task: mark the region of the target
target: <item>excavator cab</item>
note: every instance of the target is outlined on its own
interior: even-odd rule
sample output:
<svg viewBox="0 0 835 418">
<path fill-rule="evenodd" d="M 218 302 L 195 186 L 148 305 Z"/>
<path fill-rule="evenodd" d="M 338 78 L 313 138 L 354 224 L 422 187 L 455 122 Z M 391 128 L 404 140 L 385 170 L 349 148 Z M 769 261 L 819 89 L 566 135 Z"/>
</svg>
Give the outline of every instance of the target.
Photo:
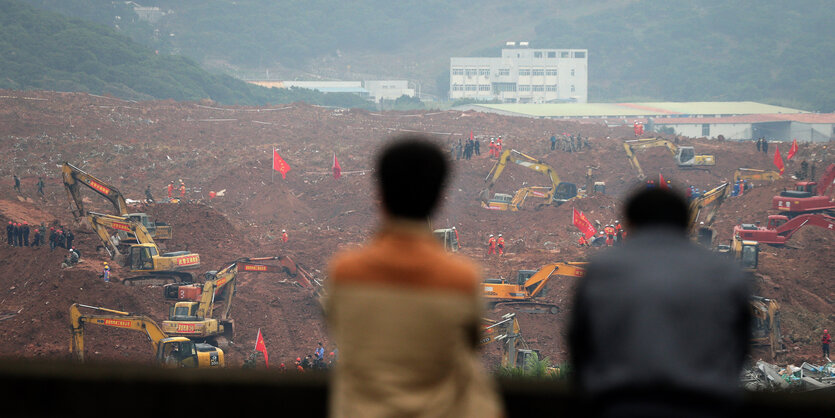
<svg viewBox="0 0 835 418">
<path fill-rule="evenodd" d="M 159 347 L 157 353 L 157 361 L 167 368 L 187 368 L 210 367 L 223 367 L 225 363 L 223 352 L 216 347 L 202 343 L 196 343 L 184 337 L 169 337 L 160 341 Z"/>
<path fill-rule="evenodd" d="M 578 190 L 576 184 L 567 182 L 560 182 L 557 187 L 555 191 L 552 199 L 554 203 L 560 204 L 564 203 L 569 200 L 576 197 Z"/>
<path fill-rule="evenodd" d="M 524 285 L 537 271 L 538 270 L 519 270 L 517 273 L 517 283 L 520 285 Z"/>
<path fill-rule="evenodd" d="M 770 215 L 768 218 L 768 229 L 776 229 L 787 222 L 790 219 L 784 215 Z"/>
<path fill-rule="evenodd" d="M 202 319 L 197 317 L 197 311 L 199 306 L 199 302 L 176 302 L 170 309 L 169 316 L 169 320 L 174 321 L 196 321 Z"/>
<path fill-rule="evenodd" d="M 687 146 L 679 146 L 677 154 L 675 158 L 679 166 L 690 166 L 694 165 L 695 161 L 695 151 L 693 147 Z"/>
<path fill-rule="evenodd" d="M 138 271 L 149 271 L 154 270 L 154 262 L 153 257 L 158 255 L 156 248 L 154 246 L 145 244 L 140 244 L 131 246 L 129 255 L 130 269 Z"/>
<path fill-rule="evenodd" d="M 758 257 L 759 247 L 757 241 L 746 241 L 742 241 L 739 257 L 742 268 L 746 271 L 753 271 L 757 269 L 758 263 Z"/>
</svg>

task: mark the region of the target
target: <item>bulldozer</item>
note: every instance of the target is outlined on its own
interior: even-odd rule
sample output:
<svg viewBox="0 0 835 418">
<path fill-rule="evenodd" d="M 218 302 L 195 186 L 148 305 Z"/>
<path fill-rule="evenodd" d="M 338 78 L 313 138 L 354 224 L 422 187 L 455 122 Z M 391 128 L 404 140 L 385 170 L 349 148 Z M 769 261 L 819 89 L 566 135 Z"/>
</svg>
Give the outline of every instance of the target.
<svg viewBox="0 0 835 418">
<path fill-rule="evenodd" d="M 624 141 L 623 145 L 631 166 L 637 170 L 639 179 L 646 178 L 634 152 L 637 149 L 642 149 L 656 147 L 666 147 L 671 153 L 676 163 L 679 168 L 697 168 L 701 166 L 711 166 L 715 165 L 715 158 L 711 155 L 696 155 L 693 146 L 679 146 L 663 138 L 649 138 Z"/>
<path fill-rule="evenodd" d="M 198 268 L 200 264 L 200 258 L 199 254 L 182 251 L 162 253 L 143 225 L 137 221 L 126 217 L 89 212 L 87 218 L 89 223 L 101 241 L 103 247 L 113 260 L 129 268 L 131 273 L 140 275 L 129 277 L 122 280 L 124 285 L 132 285 L 140 283 L 149 284 L 164 284 L 174 282 L 193 282 L 194 276 L 189 270 Z M 118 235 L 110 235 L 109 229 L 118 231 L 131 232 L 138 244 L 126 244 L 120 241 Z"/>
<path fill-rule="evenodd" d="M 585 262 L 558 262 L 543 266 L 538 270 L 518 270 L 515 282 L 509 282 L 504 279 L 486 279 L 482 284 L 483 297 L 487 300 L 488 308 L 493 308 L 497 306 L 511 306 L 518 307 L 520 311 L 532 313 L 543 313 L 548 312 L 555 314 L 559 312 L 559 306 L 535 299 L 542 295 L 548 282 L 555 276 L 582 277 L 585 273 Z"/>
<path fill-rule="evenodd" d="M 173 236 L 172 228 L 165 223 L 153 221 L 146 213 L 130 213 L 126 200 L 121 192 L 115 187 L 69 163 L 65 161 L 62 166 L 62 178 L 70 202 L 75 208 L 72 212 L 76 220 L 83 219 L 88 216 L 88 211 L 85 209 L 80 186 L 84 185 L 106 199 L 113 205 L 117 215 L 141 223 L 150 236 L 158 240 L 170 240 Z M 136 238 L 128 231 L 118 231 L 119 236 L 122 241 L 128 241 Z"/>
<path fill-rule="evenodd" d="M 70 307 L 70 322 L 72 334 L 70 344 L 70 351 L 74 359 L 80 362 L 84 362 L 84 342 L 85 328 L 90 325 L 96 325 L 137 331 L 146 335 L 154 350 L 156 364 L 165 368 L 223 368 L 226 364 L 223 350 L 208 344 L 198 343 L 184 337 L 170 337 L 149 317 L 111 309 L 75 303 Z M 82 314 L 79 308 L 91 309 L 97 312 L 96 314 Z"/>
</svg>

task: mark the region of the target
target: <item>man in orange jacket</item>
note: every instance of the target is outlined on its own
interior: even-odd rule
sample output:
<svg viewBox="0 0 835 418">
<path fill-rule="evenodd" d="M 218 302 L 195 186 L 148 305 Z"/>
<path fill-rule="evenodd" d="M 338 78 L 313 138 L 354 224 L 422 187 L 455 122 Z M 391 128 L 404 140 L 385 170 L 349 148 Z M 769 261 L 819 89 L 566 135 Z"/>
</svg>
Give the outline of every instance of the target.
<svg viewBox="0 0 835 418">
<path fill-rule="evenodd" d="M 496 246 L 497 252 L 499 256 L 503 255 L 505 241 L 502 235 L 503 234 L 499 234 L 496 242 Z"/>
<path fill-rule="evenodd" d="M 487 250 L 487 254 L 490 255 L 495 254 L 496 248 L 496 239 L 495 239 L 493 234 L 490 234 L 489 237 L 487 245 L 488 246 Z"/>
</svg>

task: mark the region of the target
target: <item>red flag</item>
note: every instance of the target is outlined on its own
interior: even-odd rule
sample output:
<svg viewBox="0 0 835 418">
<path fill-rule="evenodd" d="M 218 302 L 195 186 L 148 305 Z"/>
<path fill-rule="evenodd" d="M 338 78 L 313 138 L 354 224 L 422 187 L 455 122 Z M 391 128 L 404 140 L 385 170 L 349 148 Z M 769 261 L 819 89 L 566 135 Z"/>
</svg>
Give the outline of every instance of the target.
<svg viewBox="0 0 835 418">
<path fill-rule="evenodd" d="M 663 174 L 659 173 L 659 187 L 662 189 L 667 189 L 669 188 L 663 177 Z"/>
<path fill-rule="evenodd" d="M 470 140 L 473 140 L 474 138 L 473 130 L 471 130 L 470 136 Z"/>
<path fill-rule="evenodd" d="M 787 158 L 785 159 L 789 160 L 793 158 L 793 156 L 797 153 L 798 149 L 797 141 L 798 140 L 794 139 L 790 149 L 787 154 Z"/>
<path fill-rule="evenodd" d="M 269 368 L 268 367 L 268 355 L 264 340 L 261 333 L 260 329 L 259 327 L 256 340 L 255 351 L 259 351 L 263 354 L 265 362 L 265 367 Z"/>
<path fill-rule="evenodd" d="M 336 156 L 334 155 L 332 168 L 334 180 L 335 179 L 339 179 L 341 176 L 341 167 Z"/>
<path fill-rule="evenodd" d="M 273 169 L 280 172 L 282 174 L 282 178 L 286 180 L 286 173 L 291 170 L 290 166 L 288 165 L 278 153 L 276 149 L 274 149 L 273 162 Z"/>
<path fill-rule="evenodd" d="M 778 147 L 775 146 L 775 152 L 773 162 L 775 166 L 779 169 L 780 175 L 783 175 L 784 171 L 784 164 Z"/>
<path fill-rule="evenodd" d="M 589 239 L 591 237 L 595 235 L 596 231 L 595 229 L 588 220 L 583 213 L 573 209 L 573 223 L 583 234 L 585 239 Z"/>
</svg>

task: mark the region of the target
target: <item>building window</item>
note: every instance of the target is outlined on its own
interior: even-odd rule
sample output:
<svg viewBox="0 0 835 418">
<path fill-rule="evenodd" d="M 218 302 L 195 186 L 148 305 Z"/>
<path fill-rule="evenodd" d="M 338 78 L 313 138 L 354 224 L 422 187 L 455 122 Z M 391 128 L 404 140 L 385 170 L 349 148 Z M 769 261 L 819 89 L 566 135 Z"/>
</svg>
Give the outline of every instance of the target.
<svg viewBox="0 0 835 418">
<path fill-rule="evenodd" d="M 478 87 L 478 91 L 485 91 L 489 92 L 491 90 L 491 86 L 489 85 L 479 85 Z"/>
<path fill-rule="evenodd" d="M 570 92 L 573 93 L 575 92 L 575 87 L 576 86 L 572 85 L 570 87 Z"/>
<path fill-rule="evenodd" d="M 710 135 L 710 124 L 702 124 L 702 136 L 707 137 L 711 136 Z"/>
<path fill-rule="evenodd" d="M 571 69 L 570 74 L 572 77 L 575 76 L 575 70 L 573 69 Z"/>
<path fill-rule="evenodd" d="M 465 85 L 465 91 L 475 91 L 477 90 L 477 86 L 476 85 L 468 84 L 469 85 Z"/>
<path fill-rule="evenodd" d="M 479 69 L 478 71 L 478 75 L 481 76 L 489 76 L 490 74 L 490 70 L 488 69 Z"/>
<path fill-rule="evenodd" d="M 476 75 L 477 75 L 478 72 L 477 69 L 471 69 L 469 68 L 465 70 L 465 75 L 468 77 L 472 77 Z"/>
<path fill-rule="evenodd" d="M 532 75 L 535 76 L 543 76 L 545 71 L 544 69 L 540 68 L 538 69 L 533 69 L 532 71 Z"/>
<path fill-rule="evenodd" d="M 519 91 L 523 92 L 527 92 L 531 91 L 531 86 L 529 85 L 519 85 L 518 88 Z"/>
<path fill-rule="evenodd" d="M 556 58 L 556 53 L 555 51 L 551 51 L 547 53 L 547 57 L 550 58 Z"/>
<path fill-rule="evenodd" d="M 547 68 L 549 69 L 545 69 L 545 75 L 548 76 L 557 76 L 558 74 L 558 70 L 555 68 Z"/>
<path fill-rule="evenodd" d="M 452 74 L 455 75 L 464 75 L 464 70 L 461 68 L 453 68 L 452 70 Z"/>
<path fill-rule="evenodd" d="M 543 92 L 544 90 L 544 86 L 540 85 L 535 85 L 531 87 L 534 92 Z"/>
<path fill-rule="evenodd" d="M 554 85 L 550 85 L 545 87 L 545 91 L 552 92 L 554 92 L 558 91 L 557 88 L 558 87 Z"/>
<path fill-rule="evenodd" d="M 560 52 L 560 57 L 563 58 L 568 58 L 569 56 L 569 52 L 567 51 L 564 51 Z"/>
<path fill-rule="evenodd" d="M 460 84 L 453 84 L 452 89 L 454 91 L 463 91 L 463 86 Z"/>
<path fill-rule="evenodd" d="M 520 68 L 519 71 L 519 76 L 530 76 L 531 74 L 531 70 L 528 68 Z"/>
<path fill-rule="evenodd" d="M 499 69 L 498 71 L 498 75 L 501 76 L 509 76 L 510 74 L 510 69 L 506 69 L 508 68 L 504 69 Z"/>
<path fill-rule="evenodd" d="M 574 54 L 574 58 L 585 58 L 586 53 L 584 51 L 582 52 L 575 52 Z"/>
<path fill-rule="evenodd" d="M 535 51 L 534 54 L 534 58 L 543 58 L 543 53 L 540 51 Z"/>
<path fill-rule="evenodd" d="M 497 94 L 504 92 L 515 92 L 517 89 L 517 85 L 514 83 L 493 83 L 493 91 L 496 95 Z"/>
</svg>

